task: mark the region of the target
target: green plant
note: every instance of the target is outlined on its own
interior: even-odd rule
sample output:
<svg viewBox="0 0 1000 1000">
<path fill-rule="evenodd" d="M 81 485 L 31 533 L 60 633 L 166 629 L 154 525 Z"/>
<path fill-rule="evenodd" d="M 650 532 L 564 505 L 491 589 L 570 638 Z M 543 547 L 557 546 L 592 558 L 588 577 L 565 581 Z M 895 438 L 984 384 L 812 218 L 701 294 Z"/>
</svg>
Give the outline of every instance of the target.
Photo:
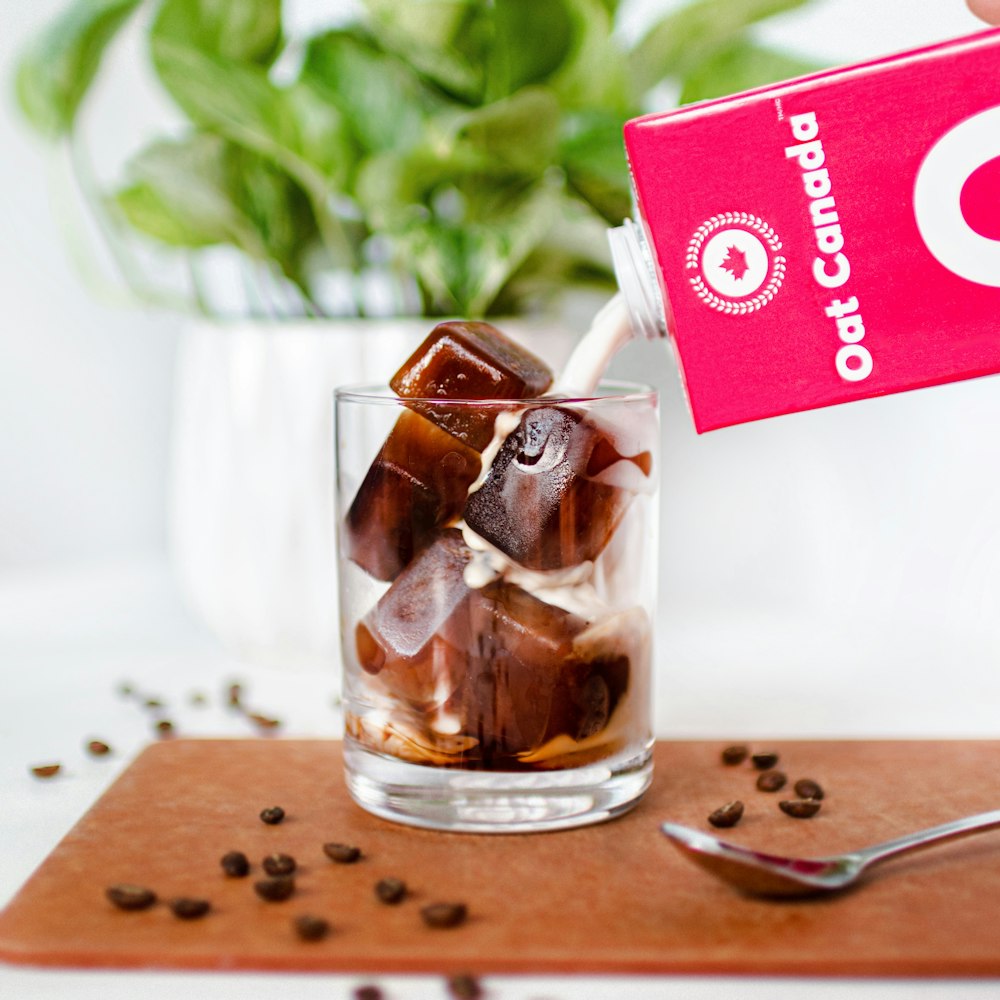
<svg viewBox="0 0 1000 1000">
<path fill-rule="evenodd" d="M 696 0 L 656 21 L 634 44 L 623 41 L 618 0 L 365 0 L 347 21 L 305 37 L 291 37 L 283 26 L 281 0 L 73 0 L 22 56 L 16 80 L 19 104 L 34 127 L 59 141 L 80 142 L 79 110 L 114 38 L 138 11 L 154 74 L 188 121 L 186 135 L 154 141 L 125 164 L 119 186 L 92 199 L 115 241 L 136 231 L 189 255 L 196 274 L 200 249 L 221 244 L 233 246 L 294 295 L 290 312 L 323 313 L 322 278 L 336 271 L 358 273 L 376 258 L 416 295 L 415 308 L 427 315 L 479 315 L 520 310 L 576 282 L 610 282 L 603 229 L 630 213 L 629 181 L 620 137 L 623 121 L 647 109 L 652 88 L 668 82 L 689 102 L 812 69 L 798 58 L 765 49 L 753 40 L 752 24 L 809 0 Z"/>
</svg>

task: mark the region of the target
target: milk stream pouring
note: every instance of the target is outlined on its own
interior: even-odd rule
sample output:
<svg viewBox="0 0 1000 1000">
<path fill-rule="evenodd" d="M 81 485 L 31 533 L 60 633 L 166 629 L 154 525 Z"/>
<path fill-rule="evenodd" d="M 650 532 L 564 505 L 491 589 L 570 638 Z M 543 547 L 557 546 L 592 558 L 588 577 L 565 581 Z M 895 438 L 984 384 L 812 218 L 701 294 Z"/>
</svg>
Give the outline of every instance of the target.
<svg viewBox="0 0 1000 1000">
<path fill-rule="evenodd" d="M 637 219 L 610 233 L 620 292 L 600 316 L 561 380 L 564 386 L 587 384 L 609 353 L 634 334 L 671 337 L 696 429 L 700 432 L 762 418 L 1000 372 L 1000 28 L 972 36 L 630 121 L 623 131 L 634 186 Z"/>
</svg>

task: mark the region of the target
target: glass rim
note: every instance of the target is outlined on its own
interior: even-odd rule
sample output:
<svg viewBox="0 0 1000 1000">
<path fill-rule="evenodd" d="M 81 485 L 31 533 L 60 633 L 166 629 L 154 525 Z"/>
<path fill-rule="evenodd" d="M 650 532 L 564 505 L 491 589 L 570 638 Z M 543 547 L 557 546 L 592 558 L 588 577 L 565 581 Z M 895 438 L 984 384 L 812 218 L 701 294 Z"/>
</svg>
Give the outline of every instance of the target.
<svg viewBox="0 0 1000 1000">
<path fill-rule="evenodd" d="M 396 395 L 389 386 L 377 383 L 337 386 L 333 392 L 337 402 L 389 404 L 460 407 L 479 407 L 547 405 L 588 404 L 658 401 L 658 390 L 653 386 L 645 383 L 623 380 L 602 380 L 592 394 L 549 394 L 526 398 L 501 398 L 467 399 L 448 397 L 403 397 Z"/>
</svg>

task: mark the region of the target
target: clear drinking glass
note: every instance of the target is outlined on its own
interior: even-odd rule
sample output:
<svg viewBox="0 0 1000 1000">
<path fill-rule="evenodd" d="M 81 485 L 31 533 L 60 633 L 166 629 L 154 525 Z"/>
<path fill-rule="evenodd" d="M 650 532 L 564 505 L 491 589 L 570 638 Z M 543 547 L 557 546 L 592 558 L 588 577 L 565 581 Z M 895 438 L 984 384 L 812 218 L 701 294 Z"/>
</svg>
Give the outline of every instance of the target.
<svg viewBox="0 0 1000 1000">
<path fill-rule="evenodd" d="M 345 763 L 349 791 L 360 805 L 383 818 L 445 830 L 516 832 L 577 826 L 610 818 L 633 806 L 651 781 L 651 675 L 657 563 L 659 428 L 656 392 L 638 384 L 602 384 L 592 397 L 509 400 L 398 399 L 387 388 L 347 387 L 336 391 L 336 473 L 341 631 L 344 663 Z M 474 451 L 464 429 L 486 426 Z"/>
</svg>

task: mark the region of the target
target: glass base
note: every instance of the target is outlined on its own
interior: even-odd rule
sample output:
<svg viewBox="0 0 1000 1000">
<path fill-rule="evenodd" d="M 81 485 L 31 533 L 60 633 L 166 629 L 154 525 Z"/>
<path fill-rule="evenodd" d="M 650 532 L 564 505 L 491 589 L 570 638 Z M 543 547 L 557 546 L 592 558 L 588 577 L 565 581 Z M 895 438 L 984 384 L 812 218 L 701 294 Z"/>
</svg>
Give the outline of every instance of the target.
<svg viewBox="0 0 1000 1000">
<path fill-rule="evenodd" d="M 565 829 L 607 821 L 633 808 L 649 786 L 652 775 L 651 748 L 632 756 L 619 757 L 573 769 L 525 772 L 460 770 L 409 763 L 368 750 L 347 738 L 344 748 L 346 779 L 350 794 L 360 806 L 379 817 L 409 825 L 445 831 L 485 833 L 523 833 Z"/>
</svg>

